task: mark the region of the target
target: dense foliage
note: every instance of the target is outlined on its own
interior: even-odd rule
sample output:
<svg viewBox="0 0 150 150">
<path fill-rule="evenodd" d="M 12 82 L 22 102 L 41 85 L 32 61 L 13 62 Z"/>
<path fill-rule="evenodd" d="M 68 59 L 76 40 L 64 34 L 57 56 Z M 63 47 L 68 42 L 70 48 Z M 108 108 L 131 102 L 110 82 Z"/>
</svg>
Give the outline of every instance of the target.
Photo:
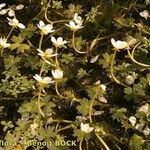
<svg viewBox="0 0 150 150">
<path fill-rule="evenodd" d="M 0 116 L 1 120 L 0 149 L 9 150 L 43 149 L 56 150 L 95 150 L 99 149 L 108 150 L 149 150 L 150 144 L 150 57 L 150 30 L 149 28 L 150 18 L 149 10 L 150 6 L 150 0 L 79 0 L 64 0 L 60 1 L 54 0 L 4 0 L 0 5 L 0 90 Z"/>
</svg>

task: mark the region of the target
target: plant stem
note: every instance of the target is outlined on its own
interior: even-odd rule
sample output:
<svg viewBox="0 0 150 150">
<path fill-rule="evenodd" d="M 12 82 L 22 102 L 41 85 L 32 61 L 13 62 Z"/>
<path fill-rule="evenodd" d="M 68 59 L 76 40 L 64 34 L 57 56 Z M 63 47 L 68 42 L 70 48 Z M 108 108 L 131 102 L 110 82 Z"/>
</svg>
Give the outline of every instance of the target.
<svg viewBox="0 0 150 150">
<path fill-rule="evenodd" d="M 58 88 L 58 82 L 56 80 L 55 85 L 55 90 L 58 96 L 62 97 L 60 98 L 66 98 L 64 97 L 59 93 Z"/>
<path fill-rule="evenodd" d="M 75 31 L 73 31 L 72 38 L 72 44 L 75 51 L 80 54 L 85 54 L 87 52 L 84 51 L 82 52 L 77 49 L 75 45 Z"/>
<path fill-rule="evenodd" d="M 62 20 L 52 21 L 49 19 L 48 18 L 47 13 L 48 9 L 50 6 L 51 0 L 49 0 L 49 1 L 46 8 L 45 7 L 45 11 L 44 16 L 46 21 L 51 24 L 58 23 L 68 22 L 70 20 Z"/>
<path fill-rule="evenodd" d="M 42 45 L 42 43 L 44 35 L 42 33 L 41 36 L 39 44 L 39 49 L 41 49 Z"/>
<path fill-rule="evenodd" d="M 10 34 L 8 34 L 6 39 L 8 40 L 8 38 L 9 38 L 11 34 L 14 29 L 14 27 L 12 27 L 9 33 Z"/>
<path fill-rule="evenodd" d="M 56 131 L 57 133 L 67 129 L 72 128 L 72 125 L 69 125 L 64 127 L 60 129 L 59 129 Z"/>
<path fill-rule="evenodd" d="M 89 108 L 89 118 L 91 124 L 92 122 L 92 109 L 94 101 L 97 96 L 97 91 L 96 91 L 91 101 Z"/>
<path fill-rule="evenodd" d="M 58 68 L 60 68 L 59 65 L 57 54 L 55 57 L 55 62 L 56 68 L 60 69 Z M 56 47 L 56 54 L 58 53 L 58 47 Z"/>
<path fill-rule="evenodd" d="M 140 42 L 138 43 L 134 46 L 134 47 L 132 51 L 132 52 L 131 54 L 128 48 L 127 50 L 128 54 L 132 61 L 137 64 L 144 67 L 150 67 L 150 65 L 142 63 L 139 62 L 134 59 L 134 54 L 135 50 L 139 45 L 141 42 Z"/>
<path fill-rule="evenodd" d="M 52 122 L 57 122 L 62 123 L 60 122 L 67 123 L 73 123 L 73 121 L 65 120 L 52 120 Z"/>
<path fill-rule="evenodd" d="M 30 20 L 27 24 L 29 24 L 40 15 L 43 11 L 42 9 L 35 17 Z"/>
<path fill-rule="evenodd" d="M 86 150 L 89 150 L 89 144 L 87 139 L 85 139 L 86 141 Z"/>
<path fill-rule="evenodd" d="M 82 144 L 84 139 L 83 137 L 80 141 L 79 146 L 79 150 L 82 150 Z"/>
<path fill-rule="evenodd" d="M 48 19 L 47 14 L 48 9 L 50 6 L 51 0 L 49 0 L 49 1 L 46 8 L 45 7 L 45 11 L 44 15 L 45 19 L 48 23 L 53 24 L 53 22 L 52 21 Z"/>
<path fill-rule="evenodd" d="M 1 58 L 3 55 L 3 48 L 1 48 Z"/>
<path fill-rule="evenodd" d="M 95 133 L 96 137 L 99 139 L 100 143 L 103 148 L 103 149 L 108 150 L 110 150 L 106 143 L 104 141 L 98 134 L 99 133 Z"/>
<path fill-rule="evenodd" d="M 38 110 L 40 114 L 44 117 L 45 117 L 45 116 L 41 109 L 41 105 L 40 101 L 42 88 L 41 89 L 41 85 L 39 88 L 38 101 Z"/>
<path fill-rule="evenodd" d="M 128 86 L 122 83 L 115 77 L 114 72 L 114 68 L 113 67 L 116 55 L 117 51 L 115 48 L 115 51 L 113 55 L 112 61 L 111 62 L 110 71 L 111 75 L 115 82 L 123 86 L 127 87 Z"/>
<path fill-rule="evenodd" d="M 39 75 L 41 76 L 44 70 L 45 62 L 44 60 L 43 62 L 40 70 L 40 74 Z"/>
<path fill-rule="evenodd" d="M 41 85 L 39 85 L 39 89 L 38 100 L 38 109 L 40 114 L 44 117 L 45 117 L 45 116 L 41 109 L 40 102 L 41 95 L 42 89 Z M 44 69 L 45 63 L 45 61 L 43 61 L 42 66 L 40 70 L 40 77 L 42 74 Z"/>
</svg>

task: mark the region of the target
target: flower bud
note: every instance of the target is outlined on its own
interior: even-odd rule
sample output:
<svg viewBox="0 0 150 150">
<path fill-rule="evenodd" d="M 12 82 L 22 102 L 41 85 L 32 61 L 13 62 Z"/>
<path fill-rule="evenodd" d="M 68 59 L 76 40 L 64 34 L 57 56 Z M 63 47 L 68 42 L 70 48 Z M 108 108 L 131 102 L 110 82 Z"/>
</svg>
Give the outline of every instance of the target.
<svg viewBox="0 0 150 150">
<path fill-rule="evenodd" d="M 125 83 L 128 85 L 132 85 L 134 83 L 135 79 L 132 75 L 128 75 L 125 80 Z"/>
</svg>

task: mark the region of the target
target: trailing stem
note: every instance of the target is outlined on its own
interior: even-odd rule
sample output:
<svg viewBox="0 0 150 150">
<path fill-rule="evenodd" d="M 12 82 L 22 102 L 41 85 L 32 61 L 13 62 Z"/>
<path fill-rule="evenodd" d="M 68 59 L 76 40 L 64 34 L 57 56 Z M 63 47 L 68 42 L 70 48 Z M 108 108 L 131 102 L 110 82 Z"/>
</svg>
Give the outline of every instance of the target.
<svg viewBox="0 0 150 150">
<path fill-rule="evenodd" d="M 58 59 L 57 55 L 55 57 L 55 62 L 56 68 L 60 69 L 58 68 L 60 68 L 59 65 Z M 58 48 L 56 46 L 56 54 L 58 53 Z"/>
<path fill-rule="evenodd" d="M 66 98 L 60 94 L 58 90 L 58 82 L 56 80 L 55 85 L 55 90 L 58 96 L 62 97 L 60 98 Z"/>
<path fill-rule="evenodd" d="M 49 0 L 49 1 L 46 8 L 45 9 L 45 14 L 44 12 L 45 19 L 47 22 L 51 24 L 58 23 L 68 22 L 70 20 L 62 20 L 52 21 L 48 18 L 47 13 L 48 9 L 50 6 L 51 0 Z"/>
<path fill-rule="evenodd" d="M 80 141 L 79 146 L 79 150 L 82 150 L 82 144 L 84 139 L 83 137 Z"/>
<path fill-rule="evenodd" d="M 41 102 L 40 101 L 41 97 L 41 93 L 43 88 L 40 84 L 39 86 L 39 90 L 38 97 L 38 110 L 40 114 L 44 117 L 45 117 L 45 116 L 41 109 Z M 40 71 L 40 74 L 38 75 L 42 76 L 43 70 L 44 72 L 45 61 L 43 61 Z M 39 48 L 40 50 L 42 46 L 43 36 L 45 35 L 41 34 L 41 36 L 39 44 Z"/>
<path fill-rule="evenodd" d="M 115 82 L 123 86 L 127 87 L 128 86 L 122 83 L 115 77 L 114 72 L 114 68 L 113 68 L 116 55 L 117 51 L 115 48 L 115 51 L 113 55 L 112 61 L 111 62 L 110 71 L 111 75 Z"/>
<path fill-rule="evenodd" d="M 8 34 L 6 39 L 8 40 L 8 39 L 13 31 L 14 29 L 14 27 L 12 27 L 9 33 L 10 34 Z"/>
<path fill-rule="evenodd" d="M 62 128 L 57 130 L 56 133 L 60 132 L 73 127 L 72 125 L 67 125 L 69 126 L 66 126 Z"/>
<path fill-rule="evenodd" d="M 82 52 L 77 49 L 75 45 L 75 31 L 73 31 L 72 38 L 72 45 L 75 51 L 80 54 L 85 54 L 87 52 L 84 51 Z"/>
<path fill-rule="evenodd" d="M 41 49 L 42 45 L 42 43 L 44 35 L 42 33 L 41 36 L 39 44 L 39 49 Z"/>
<path fill-rule="evenodd" d="M 45 61 L 43 61 L 40 71 L 40 74 L 39 75 L 41 76 L 44 70 L 45 65 Z"/>
<path fill-rule="evenodd" d="M 90 104 L 89 109 L 89 118 L 91 124 L 92 122 L 92 109 L 94 101 L 97 96 L 98 92 L 97 94 L 97 90 L 93 97 Z"/>
<path fill-rule="evenodd" d="M 95 133 L 96 137 L 98 138 L 101 145 L 104 150 L 110 150 L 110 149 L 105 142 L 98 134 L 99 133 Z"/>
<path fill-rule="evenodd" d="M 42 110 L 41 109 L 41 102 L 40 101 L 41 97 L 41 93 L 42 89 L 40 85 L 39 89 L 38 100 L 38 110 L 40 114 L 44 117 L 45 117 L 45 116 Z"/>
<path fill-rule="evenodd" d="M 128 54 L 131 60 L 135 63 L 141 66 L 146 67 L 150 67 L 150 65 L 142 63 L 139 62 L 134 59 L 134 54 L 135 50 L 139 45 L 141 42 L 137 43 L 134 47 L 132 51 L 132 52 L 131 54 L 128 48 L 127 50 Z"/>
</svg>

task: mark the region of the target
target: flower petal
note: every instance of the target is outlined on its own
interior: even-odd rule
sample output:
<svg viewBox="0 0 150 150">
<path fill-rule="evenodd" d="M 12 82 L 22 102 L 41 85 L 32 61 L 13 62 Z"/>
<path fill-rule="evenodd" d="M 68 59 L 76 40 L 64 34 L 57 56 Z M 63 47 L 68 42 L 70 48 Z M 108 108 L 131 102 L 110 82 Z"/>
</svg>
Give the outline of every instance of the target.
<svg viewBox="0 0 150 150">
<path fill-rule="evenodd" d="M 8 13 L 8 16 L 13 17 L 11 16 L 15 16 L 15 14 L 14 10 L 10 9 Z"/>
<path fill-rule="evenodd" d="M 38 49 L 36 50 L 40 53 L 42 53 L 44 52 L 40 49 Z"/>
<path fill-rule="evenodd" d="M 52 42 L 55 43 L 57 42 L 55 38 L 55 37 L 52 36 L 51 39 Z"/>
<path fill-rule="evenodd" d="M 45 84 L 46 83 L 52 83 L 55 82 L 51 80 L 53 79 L 49 77 L 44 77 Z"/>
<path fill-rule="evenodd" d="M 132 115 L 129 119 L 130 122 L 132 126 L 135 126 L 136 122 L 136 118 L 133 116 Z"/>
<path fill-rule="evenodd" d="M 0 15 L 3 15 L 7 13 L 9 9 L 3 9 L 0 11 Z"/>
<path fill-rule="evenodd" d="M 40 76 L 37 74 L 34 75 L 36 76 L 33 76 L 34 79 L 40 82 L 42 80 L 41 76 Z"/>
<path fill-rule="evenodd" d="M 16 5 L 16 10 L 20 10 L 24 8 L 24 6 L 25 5 L 21 4 L 17 6 Z"/>
<path fill-rule="evenodd" d="M 26 27 L 21 23 L 19 23 L 18 26 L 19 28 L 24 29 Z"/>
<path fill-rule="evenodd" d="M 39 25 L 41 27 L 45 26 L 45 24 L 42 20 L 41 22 L 40 20 Z"/>
<path fill-rule="evenodd" d="M 1 5 L 0 3 L 0 9 L 1 9 L 6 6 L 6 3 L 2 3 Z"/>
<path fill-rule="evenodd" d="M 63 42 L 63 38 L 62 37 L 58 37 L 57 42 L 58 43 L 62 43 Z"/>
<path fill-rule="evenodd" d="M 49 24 L 45 26 L 47 27 L 46 28 L 50 31 L 53 29 L 53 25 Z"/>
</svg>

